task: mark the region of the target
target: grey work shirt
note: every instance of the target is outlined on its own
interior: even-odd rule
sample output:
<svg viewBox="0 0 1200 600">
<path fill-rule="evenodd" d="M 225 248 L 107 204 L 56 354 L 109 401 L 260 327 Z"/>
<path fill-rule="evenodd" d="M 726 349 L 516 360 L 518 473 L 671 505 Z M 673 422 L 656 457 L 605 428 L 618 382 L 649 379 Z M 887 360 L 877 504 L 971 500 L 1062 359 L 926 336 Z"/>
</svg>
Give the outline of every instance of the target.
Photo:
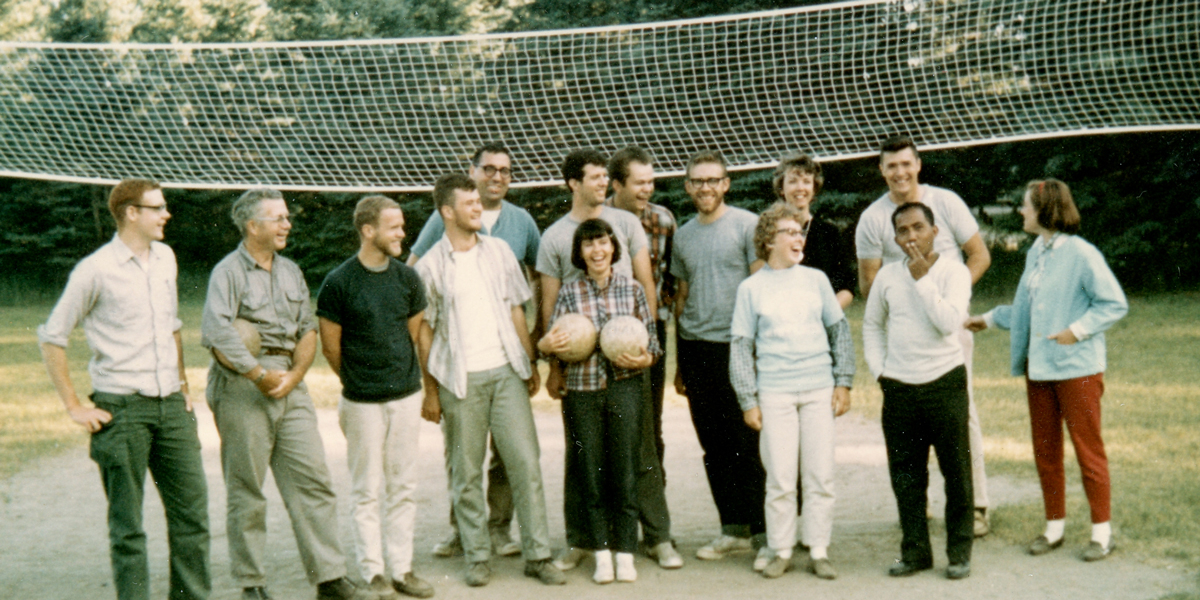
<svg viewBox="0 0 1200 600">
<path fill-rule="evenodd" d="M 309 290 L 299 267 L 291 260 L 276 253 L 270 271 L 263 269 L 248 252 L 243 243 L 219 262 L 211 273 L 201 324 L 201 343 L 204 347 L 220 351 L 240 374 L 245 374 L 259 365 L 258 361 L 246 348 L 232 322 L 239 317 L 254 325 L 260 334 L 263 348 L 274 348 L 293 351 L 299 339 L 318 326 L 311 306 Z"/>
<path fill-rule="evenodd" d="M 170 247 L 158 242 L 151 243 L 146 264 L 142 264 L 130 249 L 117 235 L 112 240 L 79 262 L 72 272 L 62 295 L 47 320 L 37 331 L 39 341 L 66 348 L 72 329 L 81 324 L 93 354 L 89 362 L 89 374 L 94 390 L 122 395 L 137 393 L 152 397 L 165 397 L 180 390 L 178 350 L 173 334 L 181 328 L 181 322 L 177 317 L 176 259 Z"/>
</svg>

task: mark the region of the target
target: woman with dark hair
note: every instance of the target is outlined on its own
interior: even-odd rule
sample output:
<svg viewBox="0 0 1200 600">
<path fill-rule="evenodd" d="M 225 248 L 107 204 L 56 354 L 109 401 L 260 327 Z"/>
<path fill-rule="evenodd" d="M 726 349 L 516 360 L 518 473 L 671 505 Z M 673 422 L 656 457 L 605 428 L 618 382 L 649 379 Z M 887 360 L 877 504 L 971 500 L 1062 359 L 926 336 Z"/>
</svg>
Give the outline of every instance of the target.
<svg viewBox="0 0 1200 600">
<path fill-rule="evenodd" d="M 776 168 L 773 181 L 773 188 L 779 199 L 799 209 L 801 214 L 799 219 L 803 237 L 803 256 L 800 264 L 817 269 L 825 273 L 834 289 L 840 306 L 844 310 L 853 299 L 853 291 L 856 284 L 855 275 L 851 268 L 852 253 L 847 247 L 839 229 L 831 223 L 811 213 L 812 203 L 823 187 L 824 178 L 820 164 L 803 152 L 784 157 Z"/>
<path fill-rule="evenodd" d="M 1110 484 L 1107 460 L 1101 435 L 1101 402 L 1106 356 L 1104 332 L 1127 313 L 1126 297 L 1099 250 L 1077 235 L 1081 220 L 1066 183 L 1054 179 L 1034 180 L 1027 187 L 1021 211 L 1025 231 L 1037 236 L 1027 255 L 1026 265 L 1012 305 L 1000 306 L 981 316 L 971 316 L 963 326 L 978 332 L 993 326 L 1011 331 L 1011 362 L 1013 375 L 1026 377 L 1035 461 L 1042 488 L 1047 522 L 1045 532 L 1029 545 L 1029 554 L 1040 555 L 1062 546 L 1066 511 L 1062 427 L 1065 420 L 1079 463 L 1093 523 L 1091 541 L 1081 557 L 1087 561 L 1102 560 L 1115 548 L 1110 525 Z"/>
<path fill-rule="evenodd" d="M 579 453 L 579 481 L 567 481 L 566 485 L 581 487 L 586 519 L 582 549 L 594 551 L 596 568 L 593 579 L 600 584 L 617 581 L 632 582 L 637 578 L 633 555 L 638 545 L 638 508 L 636 494 L 637 454 L 640 443 L 640 423 L 645 381 L 643 373 L 662 353 L 656 336 L 648 335 L 647 348 L 636 355 L 625 353 L 610 361 L 602 352 L 594 350 L 584 361 L 567 364 L 566 389 L 562 404 L 567 432 L 567 447 Z M 611 226 L 601 218 L 581 222 L 573 237 L 571 260 L 574 266 L 586 272 L 586 278 L 561 286 L 551 322 L 568 313 L 578 313 L 590 319 L 598 332 L 615 316 L 634 316 L 653 332 L 655 315 L 650 314 L 644 290 L 638 282 L 613 271 L 612 266 L 619 259 L 621 250 Z M 568 334 L 554 327 L 537 344 L 542 353 L 558 353 L 568 349 Z"/>
</svg>

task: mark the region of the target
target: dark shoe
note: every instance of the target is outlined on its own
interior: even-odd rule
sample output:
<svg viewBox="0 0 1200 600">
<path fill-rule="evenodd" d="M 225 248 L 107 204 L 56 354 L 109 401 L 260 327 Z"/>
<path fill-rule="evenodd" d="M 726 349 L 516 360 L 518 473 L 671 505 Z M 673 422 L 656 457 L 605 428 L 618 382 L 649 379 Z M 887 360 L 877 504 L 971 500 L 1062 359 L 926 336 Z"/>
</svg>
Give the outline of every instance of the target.
<svg viewBox="0 0 1200 600">
<path fill-rule="evenodd" d="M 1036 538 L 1028 547 L 1028 554 L 1035 556 L 1040 556 L 1060 547 L 1063 545 L 1064 538 L 1060 538 L 1056 541 L 1052 543 L 1043 535 Z"/>
<path fill-rule="evenodd" d="M 833 580 L 837 578 L 837 572 L 828 558 L 824 558 L 811 561 L 809 570 L 819 578 L 827 580 Z"/>
<path fill-rule="evenodd" d="M 1103 546 L 1098 542 L 1092 540 L 1082 554 L 1082 560 L 1089 562 L 1095 562 L 1106 558 L 1115 548 L 1115 537 L 1111 537 L 1107 546 Z"/>
<path fill-rule="evenodd" d="M 946 574 L 947 578 L 953 580 L 958 580 L 967 578 L 970 574 L 970 564 L 968 560 L 966 562 L 950 564 L 947 569 Z"/>
<path fill-rule="evenodd" d="M 489 564 L 485 561 L 469 563 L 466 573 L 465 580 L 468 586 L 475 587 L 479 587 L 486 586 L 490 581 L 491 570 Z"/>
<path fill-rule="evenodd" d="M 899 560 L 889 568 L 888 575 L 894 577 L 903 577 L 910 576 L 921 571 L 932 569 L 932 562 L 923 562 L 921 563 L 907 562 L 903 560 Z"/>
<path fill-rule="evenodd" d="M 374 575 L 366 589 L 371 593 L 374 600 L 400 600 L 392 584 L 387 578 L 382 575 Z"/>
<path fill-rule="evenodd" d="M 267 592 L 265 587 L 261 586 L 255 587 L 247 587 L 243 589 L 242 600 L 271 600 L 271 598 Z"/>
<path fill-rule="evenodd" d="M 432 553 L 435 557 L 444 558 L 449 558 L 463 555 L 464 551 L 462 545 L 458 532 L 454 530 L 448 538 L 443 541 L 436 544 L 433 548 Z"/>
<path fill-rule="evenodd" d="M 535 577 L 544 584 L 549 585 L 564 585 L 566 582 L 566 578 L 562 571 L 555 566 L 550 559 L 541 559 L 543 560 L 527 561 L 524 570 L 524 574 L 529 577 Z"/>
<path fill-rule="evenodd" d="M 513 540 L 509 532 L 504 530 L 495 529 L 490 531 L 490 538 L 493 554 L 503 557 L 518 555 L 521 551 L 520 544 Z"/>
<path fill-rule="evenodd" d="M 345 577 L 319 583 L 317 590 L 317 600 L 372 600 L 372 595 L 366 590 L 362 590 L 357 587 Z"/>
<path fill-rule="evenodd" d="M 990 533 L 990 521 L 987 515 L 987 508 L 974 508 L 974 519 L 973 530 L 975 538 L 984 537 Z"/>
<path fill-rule="evenodd" d="M 793 568 L 793 562 L 791 557 L 785 558 L 772 553 L 768 562 L 761 571 L 764 578 L 778 578 L 782 576 Z"/>
<path fill-rule="evenodd" d="M 392 586 L 396 592 L 405 595 L 418 598 L 428 598 L 434 596 L 435 592 L 433 586 L 427 582 L 417 577 L 412 571 L 405 574 L 402 580 L 393 580 Z"/>
</svg>

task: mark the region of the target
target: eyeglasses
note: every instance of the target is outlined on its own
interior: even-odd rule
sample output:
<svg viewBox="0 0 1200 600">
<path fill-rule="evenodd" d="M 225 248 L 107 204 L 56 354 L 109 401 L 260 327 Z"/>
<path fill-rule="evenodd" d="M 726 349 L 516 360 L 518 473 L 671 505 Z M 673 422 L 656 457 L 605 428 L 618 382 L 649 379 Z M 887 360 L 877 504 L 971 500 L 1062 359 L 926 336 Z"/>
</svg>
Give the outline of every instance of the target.
<svg viewBox="0 0 1200 600">
<path fill-rule="evenodd" d="M 491 165 L 483 165 L 480 169 L 486 177 L 490 178 L 494 176 L 498 173 L 504 178 L 511 178 L 512 174 L 512 170 L 508 167 L 497 168 Z"/>
<path fill-rule="evenodd" d="M 805 232 L 803 230 L 796 228 L 792 228 L 782 229 L 776 229 L 776 234 L 784 234 L 790 237 L 803 237 Z"/>
<path fill-rule="evenodd" d="M 278 224 L 289 223 L 291 222 L 289 216 L 279 216 L 279 217 L 267 219 L 257 218 L 254 220 L 264 223 L 273 223 Z"/>
<path fill-rule="evenodd" d="M 168 208 L 166 203 L 158 205 L 148 205 L 134 204 L 135 207 L 142 209 L 152 210 L 159 213 L 163 213 L 167 212 Z"/>
<path fill-rule="evenodd" d="M 706 185 L 715 189 L 725 178 L 707 178 L 703 179 L 699 178 L 690 178 L 686 180 L 690 186 L 696 189 L 703 189 Z"/>
</svg>

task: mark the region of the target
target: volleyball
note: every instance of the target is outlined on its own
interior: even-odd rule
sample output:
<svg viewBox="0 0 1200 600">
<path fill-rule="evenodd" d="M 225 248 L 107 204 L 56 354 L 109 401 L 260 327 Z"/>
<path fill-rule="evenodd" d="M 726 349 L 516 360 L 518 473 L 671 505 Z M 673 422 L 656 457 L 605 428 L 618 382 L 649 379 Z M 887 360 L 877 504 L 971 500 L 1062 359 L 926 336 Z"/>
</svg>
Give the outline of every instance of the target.
<svg viewBox="0 0 1200 600">
<path fill-rule="evenodd" d="M 597 330 L 590 319 L 578 313 L 569 313 L 561 316 L 554 323 L 551 329 L 566 332 L 569 337 L 568 348 L 557 355 L 560 359 L 567 362 L 580 362 L 589 357 L 595 349 L 597 338 Z"/>
<path fill-rule="evenodd" d="M 605 324 L 600 335 L 600 344 L 602 352 L 609 360 L 613 360 L 625 353 L 636 356 L 647 350 L 649 342 L 649 338 L 647 329 L 642 321 L 634 316 L 616 316 Z"/>
</svg>

